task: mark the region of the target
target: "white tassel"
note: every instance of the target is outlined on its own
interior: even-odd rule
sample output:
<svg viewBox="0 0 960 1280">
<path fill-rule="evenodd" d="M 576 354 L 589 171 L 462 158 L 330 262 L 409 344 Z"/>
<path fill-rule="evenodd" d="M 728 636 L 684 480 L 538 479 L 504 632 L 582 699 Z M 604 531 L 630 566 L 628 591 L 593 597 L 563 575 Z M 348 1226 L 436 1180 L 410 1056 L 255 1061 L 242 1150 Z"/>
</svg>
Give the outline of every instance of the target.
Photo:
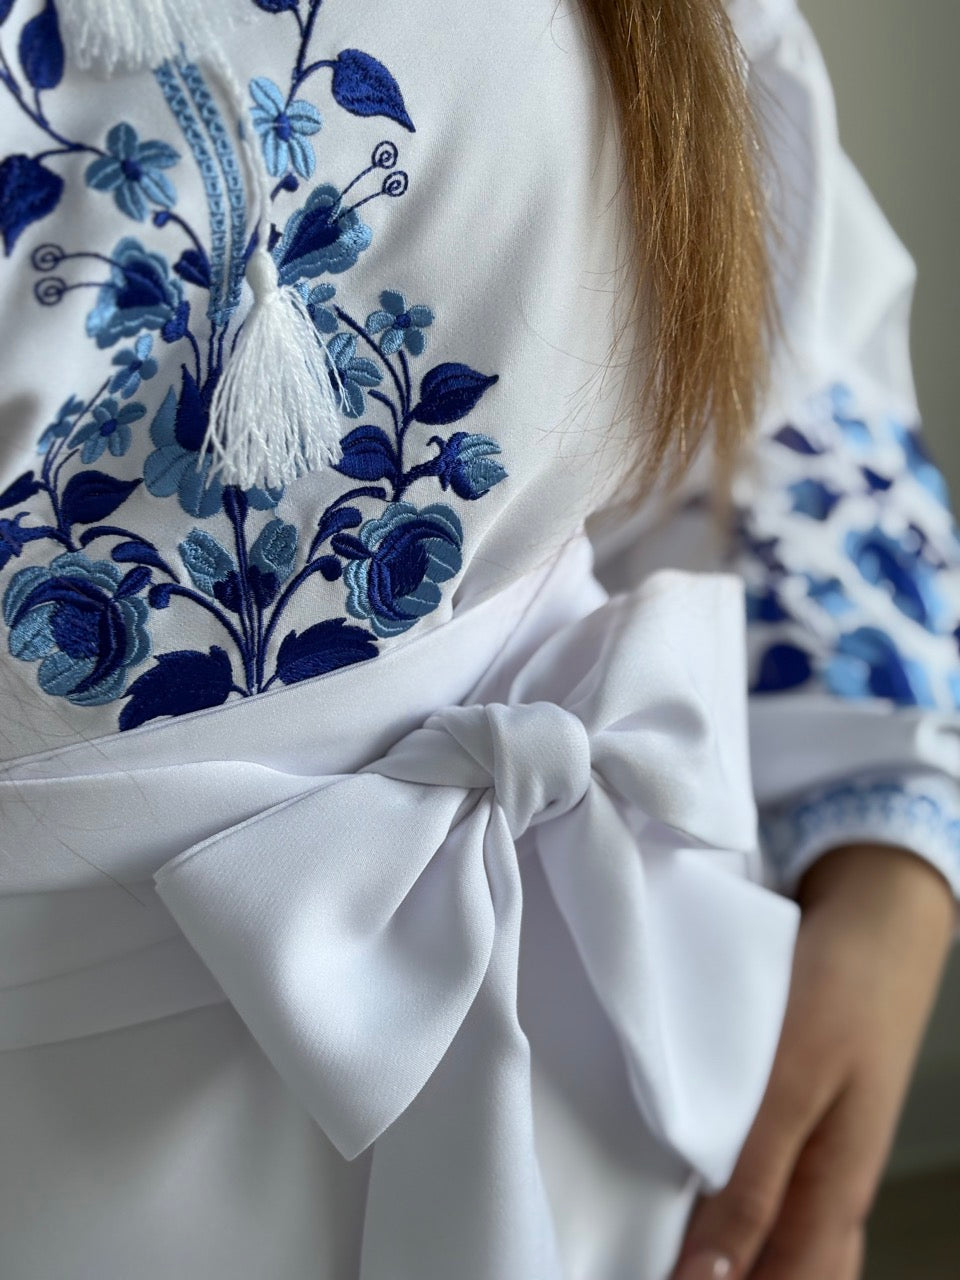
<svg viewBox="0 0 960 1280">
<path fill-rule="evenodd" d="M 157 67 L 165 61 L 184 56 L 192 62 L 208 54 L 225 31 L 248 17 L 251 10 L 250 0 L 58 0 L 57 6 L 61 32 L 72 63 L 82 69 L 93 69 L 108 75 L 119 69 L 131 71 Z M 210 17 L 212 8 L 216 10 L 215 18 Z"/>
<path fill-rule="evenodd" d="M 254 292 L 254 302 L 212 398 L 205 445 L 214 457 L 210 474 L 245 489 L 255 486 L 274 488 L 291 482 L 300 475 L 338 461 L 343 454 L 340 443 L 342 398 L 333 387 L 326 350 L 297 288 L 279 286 L 274 261 L 264 249 L 257 249 L 249 260 L 246 278 Z"/>
</svg>

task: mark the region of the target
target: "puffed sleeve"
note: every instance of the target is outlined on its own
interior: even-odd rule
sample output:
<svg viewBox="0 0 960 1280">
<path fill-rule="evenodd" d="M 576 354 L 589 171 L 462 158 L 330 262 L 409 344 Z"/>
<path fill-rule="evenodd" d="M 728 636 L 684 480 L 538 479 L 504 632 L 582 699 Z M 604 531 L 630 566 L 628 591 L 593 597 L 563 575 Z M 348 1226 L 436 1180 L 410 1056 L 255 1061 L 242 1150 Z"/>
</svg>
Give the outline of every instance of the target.
<svg viewBox="0 0 960 1280">
<path fill-rule="evenodd" d="M 789 893 L 816 857 L 843 844 L 864 842 L 903 846 L 935 865 L 960 895 L 960 547 L 945 484 L 923 444 L 910 368 L 907 327 L 915 267 L 839 144 L 831 85 L 813 34 L 791 0 L 738 0 L 729 6 L 749 61 L 750 83 L 767 138 L 775 265 L 781 322 L 774 364 L 773 392 L 735 482 L 733 544 L 726 539 L 709 496 L 708 468 L 698 467 L 667 510 L 650 504 L 624 525 L 597 527 L 600 566 L 612 588 L 662 563 L 736 567 L 746 587 L 753 771 L 770 880 Z"/>
</svg>

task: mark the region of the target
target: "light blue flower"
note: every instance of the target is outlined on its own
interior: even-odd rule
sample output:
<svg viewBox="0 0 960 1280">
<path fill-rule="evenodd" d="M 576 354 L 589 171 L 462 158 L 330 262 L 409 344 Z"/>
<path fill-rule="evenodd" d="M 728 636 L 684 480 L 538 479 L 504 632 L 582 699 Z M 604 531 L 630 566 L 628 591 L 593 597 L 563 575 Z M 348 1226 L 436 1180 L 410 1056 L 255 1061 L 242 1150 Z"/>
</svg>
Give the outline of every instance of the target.
<svg viewBox="0 0 960 1280">
<path fill-rule="evenodd" d="M 110 130 L 106 138 L 107 155 L 99 157 L 88 166 L 85 176 L 88 186 L 98 190 L 112 192 L 117 206 L 128 216 L 138 221 L 144 221 L 149 211 L 149 202 L 164 208 L 171 208 L 177 202 L 176 190 L 163 171 L 175 165 L 179 159 L 178 151 L 161 140 L 151 140 L 141 143 L 136 130 L 129 123 L 121 122 Z"/>
<path fill-rule="evenodd" d="M 150 572 L 141 566 L 127 571 L 113 563 L 92 561 L 81 553 L 67 553 L 53 560 L 48 568 L 33 565 L 13 575 L 3 599 L 3 618 L 9 628 L 8 642 L 11 655 L 25 662 L 39 662 L 38 683 L 44 692 L 82 706 L 102 705 L 119 697 L 125 688 L 128 669 L 146 660 L 151 646 L 146 624 L 150 609 L 137 593 L 150 582 Z"/>
<path fill-rule="evenodd" d="M 118 352 L 114 357 L 112 363 L 119 367 L 110 384 L 110 391 L 121 394 L 126 399 L 135 394 L 143 381 L 147 381 L 157 374 L 158 366 L 156 360 L 151 357 L 153 338 L 148 334 L 143 334 L 137 339 L 133 350 L 127 349 Z"/>
<path fill-rule="evenodd" d="M 403 346 L 414 356 L 419 356 L 425 348 L 425 335 L 423 330 L 433 324 L 434 312 L 425 305 L 408 306 L 404 294 L 388 290 L 380 294 L 381 309 L 367 316 L 366 327 L 371 334 L 384 333 L 379 344 L 384 354 L 393 354 Z"/>
<path fill-rule="evenodd" d="M 296 173 L 303 178 L 311 177 L 315 168 L 314 147 L 305 139 L 317 133 L 322 128 L 322 118 L 314 105 L 302 100 L 294 100 L 289 103 L 277 85 L 267 77 L 258 77 L 250 82 L 250 90 L 254 103 L 251 113 L 255 129 L 260 139 L 268 172 L 274 177 L 282 177 L 292 165 Z"/>
<path fill-rule="evenodd" d="M 397 636 L 412 627 L 419 619 L 435 610 L 443 597 L 439 585 L 454 577 L 462 567 L 463 529 L 453 510 L 437 503 L 420 509 L 406 502 L 392 503 L 379 519 L 370 520 L 361 527 L 358 539 L 342 543 L 345 553 L 351 556 L 343 574 L 348 590 L 347 607 L 352 616 L 368 620 L 375 634 L 381 637 Z"/>
<path fill-rule="evenodd" d="M 70 442 L 72 448 L 82 444 L 81 458 L 84 464 L 92 464 L 107 450 L 115 457 L 123 456 L 129 448 L 132 440 L 130 425 L 143 417 L 146 412 L 145 406 L 138 402 L 130 403 L 120 407 L 115 399 L 110 396 L 93 409 L 90 421 L 78 429 Z"/>
<path fill-rule="evenodd" d="M 331 377 L 335 390 L 341 393 L 344 413 L 350 418 L 361 417 L 365 407 L 364 389 L 378 385 L 382 380 L 382 373 L 372 361 L 356 356 L 357 338 L 353 333 L 338 333 L 326 344 Z"/>
<path fill-rule="evenodd" d="M 100 289 L 95 306 L 87 317 L 86 328 L 88 336 L 95 338 L 99 348 L 106 348 L 126 337 L 132 337 L 145 330 L 160 330 L 174 315 L 182 298 L 182 284 L 171 273 L 169 265 L 163 256 L 149 251 L 135 238 L 127 237 L 118 242 L 111 256 L 111 277 Z"/>
<path fill-rule="evenodd" d="M 47 453 L 54 442 L 68 435 L 72 429 L 75 421 L 83 409 L 83 402 L 72 395 L 61 407 L 55 420 L 44 430 L 37 443 L 37 452 L 42 455 Z"/>
</svg>

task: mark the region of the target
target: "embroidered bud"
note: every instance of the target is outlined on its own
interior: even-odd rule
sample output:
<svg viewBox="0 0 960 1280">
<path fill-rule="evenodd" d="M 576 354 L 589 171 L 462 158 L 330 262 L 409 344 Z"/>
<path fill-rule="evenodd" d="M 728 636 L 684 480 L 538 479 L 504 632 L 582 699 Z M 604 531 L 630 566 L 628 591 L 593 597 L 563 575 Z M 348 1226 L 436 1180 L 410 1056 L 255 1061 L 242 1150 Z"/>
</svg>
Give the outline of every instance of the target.
<svg viewBox="0 0 960 1280">
<path fill-rule="evenodd" d="M 82 69 L 94 69 L 109 75 L 118 69 L 131 71 L 158 66 L 167 60 L 182 57 L 195 61 L 209 53 L 222 33 L 248 15 L 248 0 L 216 0 L 216 27 L 210 20 L 211 0 L 58 0 L 57 7 L 62 35 L 71 61 Z"/>
<path fill-rule="evenodd" d="M 255 299 L 214 393 L 204 447 L 213 455 L 212 473 L 228 484 L 274 488 L 340 459 L 342 395 L 335 389 L 331 374 L 333 365 L 297 287 L 279 285 L 274 261 L 262 247 L 251 256 L 246 275 Z"/>
</svg>

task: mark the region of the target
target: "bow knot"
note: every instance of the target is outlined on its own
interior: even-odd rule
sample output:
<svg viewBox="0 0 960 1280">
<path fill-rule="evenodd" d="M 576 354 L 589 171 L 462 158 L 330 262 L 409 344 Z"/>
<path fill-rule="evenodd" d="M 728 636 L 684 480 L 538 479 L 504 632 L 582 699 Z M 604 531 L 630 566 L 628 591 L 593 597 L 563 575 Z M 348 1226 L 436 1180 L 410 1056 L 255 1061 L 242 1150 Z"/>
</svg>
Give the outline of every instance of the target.
<svg viewBox="0 0 960 1280">
<path fill-rule="evenodd" d="M 515 840 L 533 826 L 569 812 L 585 797 L 591 782 L 591 743 L 587 728 L 577 716 L 556 703 L 539 701 L 528 704 L 493 704 L 449 707 L 431 716 L 420 730 L 413 732 L 370 769 L 398 780 L 473 790 L 493 789 L 512 836 Z"/>
</svg>

